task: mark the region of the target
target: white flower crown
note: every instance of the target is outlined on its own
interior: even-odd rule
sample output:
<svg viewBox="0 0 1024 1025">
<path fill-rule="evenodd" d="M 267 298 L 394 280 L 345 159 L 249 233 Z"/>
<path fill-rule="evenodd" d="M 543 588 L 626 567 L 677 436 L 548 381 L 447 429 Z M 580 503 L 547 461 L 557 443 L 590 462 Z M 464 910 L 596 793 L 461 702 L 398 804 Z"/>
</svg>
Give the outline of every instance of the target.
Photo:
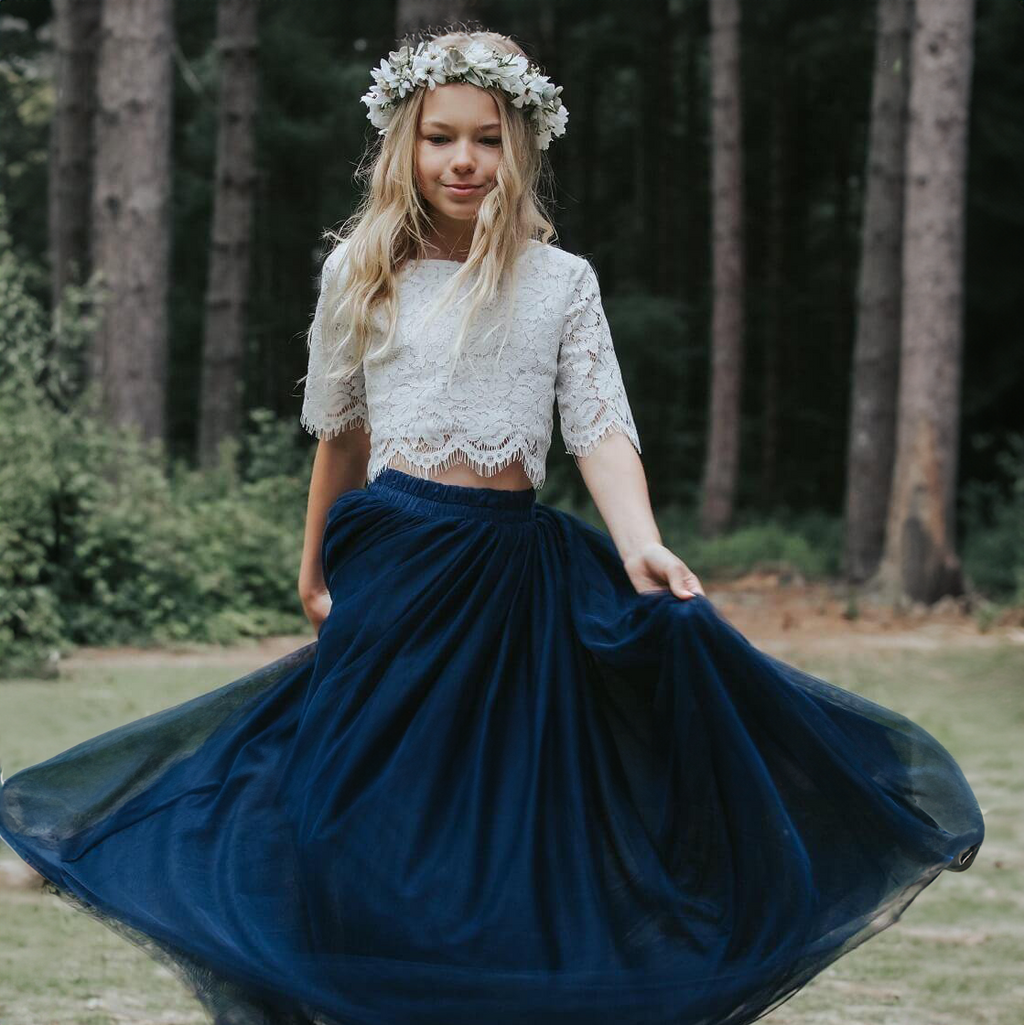
<svg viewBox="0 0 1024 1025">
<path fill-rule="evenodd" d="M 368 106 L 368 118 L 383 136 L 393 116 L 396 104 L 415 88 L 425 86 L 434 89 L 436 85 L 462 80 L 484 88 L 497 86 L 511 97 L 512 104 L 518 108 L 528 108 L 538 148 L 546 151 L 552 138 L 565 134 L 568 112 L 558 99 L 563 87 L 553 85 L 537 66 L 520 54 L 499 53 L 479 41 L 463 47 L 441 47 L 428 41 L 419 43 L 413 51 L 408 45 L 391 52 L 371 74 L 376 83 L 360 100 Z"/>
</svg>

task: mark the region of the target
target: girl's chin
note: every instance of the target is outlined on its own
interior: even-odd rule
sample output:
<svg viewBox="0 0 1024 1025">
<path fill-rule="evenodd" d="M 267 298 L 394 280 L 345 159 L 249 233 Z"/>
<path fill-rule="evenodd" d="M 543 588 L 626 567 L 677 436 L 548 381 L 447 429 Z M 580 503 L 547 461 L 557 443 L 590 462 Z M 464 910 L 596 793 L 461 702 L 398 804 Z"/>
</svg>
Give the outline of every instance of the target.
<svg viewBox="0 0 1024 1025">
<path fill-rule="evenodd" d="M 468 218 L 475 217 L 479 204 L 475 202 L 465 201 L 445 201 L 442 199 L 434 204 L 439 210 L 448 216 L 456 218 Z"/>
<path fill-rule="evenodd" d="M 476 206 L 483 197 L 484 192 L 477 192 L 460 195 L 457 193 L 444 190 L 442 194 L 439 198 L 450 208 L 459 208 Z"/>
</svg>

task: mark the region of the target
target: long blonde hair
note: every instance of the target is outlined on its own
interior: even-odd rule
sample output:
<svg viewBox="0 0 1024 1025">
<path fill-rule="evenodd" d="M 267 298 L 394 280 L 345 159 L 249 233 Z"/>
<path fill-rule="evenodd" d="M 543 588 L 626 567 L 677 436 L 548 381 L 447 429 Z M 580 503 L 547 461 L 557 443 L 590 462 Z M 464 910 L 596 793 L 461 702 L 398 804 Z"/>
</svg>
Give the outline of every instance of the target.
<svg viewBox="0 0 1024 1025">
<path fill-rule="evenodd" d="M 425 252 L 424 229 L 431 225 L 430 213 L 417 187 L 415 172 L 416 137 L 426 90 L 418 87 L 398 105 L 385 135 L 374 137 L 355 173 L 356 180 L 369 181 L 356 211 L 343 223 L 340 233 L 327 228 L 323 236 L 334 246 L 345 244 L 342 261 L 335 274 L 324 276 L 323 338 L 327 351 L 326 377 L 330 380 L 346 378 L 359 369 L 365 356 L 384 357 L 393 347 L 398 314 L 397 273 L 406 262 Z M 515 293 L 518 257 L 534 238 L 546 243 L 557 234 L 545 213 L 539 190 L 546 163 L 535 142 L 527 116 L 497 87 L 487 90 L 497 102 L 502 133 L 502 151 L 493 186 L 478 207 L 469 254 L 430 308 L 423 325 L 452 303 L 466 282 L 472 285 L 459 302 L 469 302 L 451 349 L 451 373 L 463 348 L 471 323 L 482 306 L 503 295 L 507 310 L 502 347 L 514 320 L 511 298 Z M 430 38 L 439 46 L 464 46 L 477 40 L 502 53 L 526 54 L 510 37 L 489 31 L 448 31 Z M 384 342 L 371 350 L 373 333 L 378 327 L 383 329 Z"/>
</svg>

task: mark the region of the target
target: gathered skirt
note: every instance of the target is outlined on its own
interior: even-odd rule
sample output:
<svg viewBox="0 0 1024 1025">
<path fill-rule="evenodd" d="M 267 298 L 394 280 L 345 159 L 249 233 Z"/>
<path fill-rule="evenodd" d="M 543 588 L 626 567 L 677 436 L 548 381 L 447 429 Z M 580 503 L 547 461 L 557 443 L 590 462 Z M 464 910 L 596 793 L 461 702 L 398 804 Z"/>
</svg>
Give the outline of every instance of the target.
<svg viewBox="0 0 1024 1025">
<path fill-rule="evenodd" d="M 448 484 L 388 468 L 366 487 L 344 492 L 329 511 L 320 555 L 333 604 L 314 642 L 208 693 L 101 734 L 0 781 L 0 835 L 64 901 L 94 916 L 176 972 L 218 1025 L 738 1025 L 764 1015 L 845 952 L 892 924 L 940 873 L 968 868 L 983 838 L 983 818 L 969 784 L 950 753 L 916 722 L 757 650 L 705 597 L 634 591 L 609 534 L 537 500 L 535 490 L 507 491 Z"/>
</svg>

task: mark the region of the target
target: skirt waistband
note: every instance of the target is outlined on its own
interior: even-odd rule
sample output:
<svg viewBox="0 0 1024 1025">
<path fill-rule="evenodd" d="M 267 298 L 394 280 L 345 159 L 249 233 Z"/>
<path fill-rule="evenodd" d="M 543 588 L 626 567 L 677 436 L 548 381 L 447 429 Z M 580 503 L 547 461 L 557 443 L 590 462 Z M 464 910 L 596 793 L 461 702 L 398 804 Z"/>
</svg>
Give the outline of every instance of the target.
<svg viewBox="0 0 1024 1025">
<path fill-rule="evenodd" d="M 422 514 L 511 522 L 532 520 L 535 516 L 536 488 L 512 490 L 458 485 L 412 475 L 392 467 L 385 467 L 367 486 L 368 491 L 392 503 Z"/>
</svg>

